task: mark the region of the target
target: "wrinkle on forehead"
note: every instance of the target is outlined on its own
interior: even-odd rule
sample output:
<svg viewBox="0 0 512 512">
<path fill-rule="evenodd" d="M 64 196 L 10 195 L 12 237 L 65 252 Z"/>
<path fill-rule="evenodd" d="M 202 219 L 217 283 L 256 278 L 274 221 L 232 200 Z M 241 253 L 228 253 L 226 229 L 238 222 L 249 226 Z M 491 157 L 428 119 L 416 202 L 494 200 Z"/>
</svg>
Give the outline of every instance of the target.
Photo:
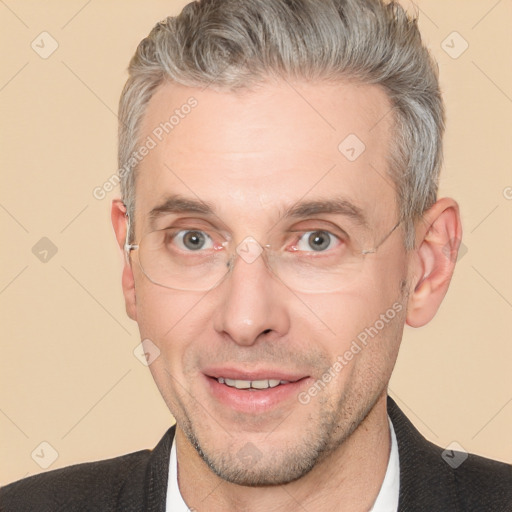
<svg viewBox="0 0 512 512">
<path fill-rule="evenodd" d="M 141 161 L 137 187 L 137 204 L 148 212 L 166 195 L 173 193 L 195 196 L 220 207 L 226 215 L 248 218 L 275 216 L 276 212 L 310 195 L 327 198 L 339 194 L 349 197 L 359 208 L 370 210 L 376 219 L 388 217 L 396 207 L 395 191 L 385 184 L 382 177 L 387 171 L 388 149 L 391 136 L 391 119 L 389 102 L 384 92 L 375 86 L 357 86 L 353 84 L 325 85 L 310 85 L 301 86 L 300 94 L 286 85 L 264 88 L 242 95 L 168 85 L 160 88 L 149 103 L 143 126 L 143 137 L 170 112 L 177 108 L 191 96 L 197 98 L 197 106 Z M 350 134 L 356 134 L 365 143 L 365 149 L 355 161 L 349 161 L 337 147 Z"/>
</svg>

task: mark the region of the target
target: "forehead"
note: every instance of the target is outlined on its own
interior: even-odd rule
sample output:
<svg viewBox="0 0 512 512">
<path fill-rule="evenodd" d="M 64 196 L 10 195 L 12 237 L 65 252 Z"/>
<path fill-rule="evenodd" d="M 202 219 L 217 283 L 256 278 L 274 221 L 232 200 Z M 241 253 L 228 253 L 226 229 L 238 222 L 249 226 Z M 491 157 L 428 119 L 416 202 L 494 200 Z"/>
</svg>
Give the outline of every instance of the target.
<svg viewBox="0 0 512 512">
<path fill-rule="evenodd" d="M 158 204 L 164 202 L 166 197 L 177 194 L 206 202 L 227 218 L 254 219 L 273 215 L 302 199 L 323 200 L 342 195 L 363 210 L 371 210 L 377 219 L 395 212 L 395 192 L 387 175 L 392 126 L 391 106 L 385 93 L 379 87 L 349 83 L 324 84 L 282 82 L 264 85 L 255 90 L 239 92 L 219 92 L 210 88 L 200 89 L 167 84 L 160 87 L 149 102 L 141 127 L 140 138 L 142 142 L 152 140 L 151 147 L 139 164 L 136 188 L 137 215 L 143 218 Z"/>
</svg>

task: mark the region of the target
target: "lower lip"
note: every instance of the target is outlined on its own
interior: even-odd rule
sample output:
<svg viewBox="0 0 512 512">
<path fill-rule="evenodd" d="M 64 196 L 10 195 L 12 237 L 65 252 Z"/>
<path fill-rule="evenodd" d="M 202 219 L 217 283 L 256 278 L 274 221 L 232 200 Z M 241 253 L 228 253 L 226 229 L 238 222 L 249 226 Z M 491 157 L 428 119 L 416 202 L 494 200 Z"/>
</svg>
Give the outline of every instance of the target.
<svg viewBox="0 0 512 512">
<path fill-rule="evenodd" d="M 301 389 L 305 387 L 311 379 L 305 378 L 298 381 L 279 385 L 273 388 L 269 388 L 261 390 L 249 389 L 242 390 L 219 383 L 215 378 L 205 376 L 209 388 L 211 393 L 218 401 L 232 409 L 241 412 L 251 414 L 260 414 L 283 404 L 284 402 L 293 400 L 298 401 L 297 397 Z"/>
</svg>

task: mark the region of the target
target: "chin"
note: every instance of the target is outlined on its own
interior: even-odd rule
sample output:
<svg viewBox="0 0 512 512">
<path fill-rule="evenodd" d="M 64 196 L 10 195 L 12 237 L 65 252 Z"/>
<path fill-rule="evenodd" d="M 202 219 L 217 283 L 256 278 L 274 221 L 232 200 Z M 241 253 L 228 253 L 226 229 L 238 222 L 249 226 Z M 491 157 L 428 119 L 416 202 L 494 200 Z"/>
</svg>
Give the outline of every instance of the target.
<svg viewBox="0 0 512 512">
<path fill-rule="evenodd" d="M 315 424 L 316 429 L 311 425 L 295 429 L 291 432 L 273 432 L 257 436 L 259 440 L 254 440 L 254 433 L 249 436 L 241 432 L 230 438 L 220 436 L 224 440 L 219 442 L 219 436 L 213 435 L 211 430 L 191 428 L 183 430 L 189 441 L 212 472 L 225 481 L 241 486 L 256 487 L 278 486 L 298 480 L 306 475 L 337 446 L 341 444 L 345 438 L 338 429 L 333 428 L 333 417 L 326 415 L 323 421 Z M 331 436 L 336 432 L 336 440 Z"/>
<path fill-rule="evenodd" d="M 283 485 L 300 479 L 314 468 L 321 456 L 321 452 L 313 448 L 305 449 L 296 448 L 290 449 L 286 448 L 280 451 L 266 449 L 267 453 L 263 453 L 252 442 L 247 442 L 238 450 L 215 456 L 211 456 L 198 449 L 198 453 L 209 467 L 218 477 L 233 484 L 250 487 L 263 487 Z"/>
</svg>

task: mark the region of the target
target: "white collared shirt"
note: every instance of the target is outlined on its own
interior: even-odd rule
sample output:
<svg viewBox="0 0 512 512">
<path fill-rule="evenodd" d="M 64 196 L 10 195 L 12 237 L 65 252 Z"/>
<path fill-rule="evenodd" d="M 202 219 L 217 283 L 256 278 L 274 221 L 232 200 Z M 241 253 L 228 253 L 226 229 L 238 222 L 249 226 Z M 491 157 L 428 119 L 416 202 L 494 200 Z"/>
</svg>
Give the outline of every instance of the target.
<svg viewBox="0 0 512 512">
<path fill-rule="evenodd" d="M 391 435 L 391 449 L 386 473 L 378 495 L 374 504 L 369 512 L 397 512 L 399 497 L 399 482 L 400 476 L 398 447 L 395 432 L 391 421 L 388 416 Z M 178 481 L 176 445 L 174 438 L 171 448 L 166 503 L 166 512 L 190 512 L 180 493 Z"/>
<path fill-rule="evenodd" d="M 371 512 L 396 512 L 398 511 L 400 475 L 398 445 L 395 432 L 391 420 L 388 415 L 391 438 L 391 446 L 387 469 L 381 488 L 374 504 L 370 511 Z"/>
<path fill-rule="evenodd" d="M 190 512 L 190 509 L 188 508 L 181 495 L 178 484 L 177 460 L 176 447 L 176 438 L 174 437 L 171 449 L 170 456 L 168 480 L 166 503 L 166 512 Z"/>
</svg>

